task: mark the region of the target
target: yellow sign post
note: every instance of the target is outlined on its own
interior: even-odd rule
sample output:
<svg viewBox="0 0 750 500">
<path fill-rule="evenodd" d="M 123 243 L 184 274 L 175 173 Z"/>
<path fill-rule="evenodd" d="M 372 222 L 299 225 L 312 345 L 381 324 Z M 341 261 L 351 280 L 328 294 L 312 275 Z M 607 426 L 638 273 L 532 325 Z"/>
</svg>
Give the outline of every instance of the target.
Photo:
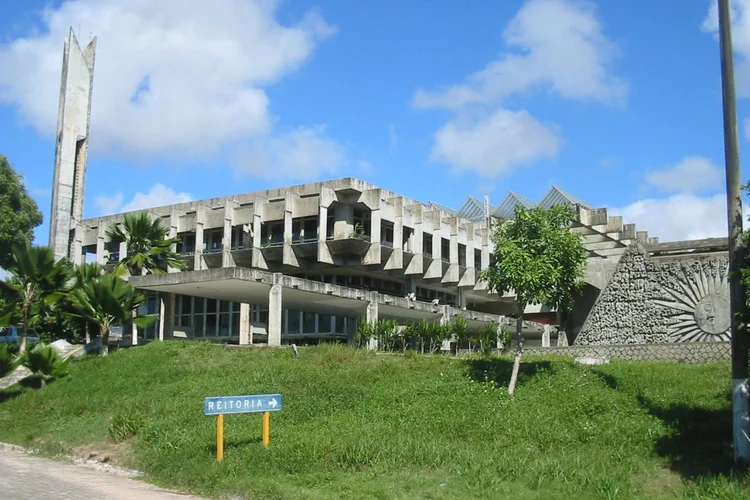
<svg viewBox="0 0 750 500">
<path fill-rule="evenodd" d="M 224 450 L 224 414 L 217 414 L 217 427 L 216 431 L 217 447 L 217 460 L 220 464 L 223 460 Z"/>
<path fill-rule="evenodd" d="M 268 447 L 270 443 L 270 412 L 263 412 L 262 431 L 262 442 L 264 447 Z"/>
<path fill-rule="evenodd" d="M 272 394 L 270 395 L 240 396 L 212 397 L 205 398 L 204 405 L 204 415 L 217 415 L 216 441 L 217 461 L 222 463 L 224 455 L 224 414 L 233 413 L 263 413 L 262 422 L 262 445 L 267 448 L 270 444 L 270 412 L 282 410 L 282 399 L 280 394 Z"/>
</svg>

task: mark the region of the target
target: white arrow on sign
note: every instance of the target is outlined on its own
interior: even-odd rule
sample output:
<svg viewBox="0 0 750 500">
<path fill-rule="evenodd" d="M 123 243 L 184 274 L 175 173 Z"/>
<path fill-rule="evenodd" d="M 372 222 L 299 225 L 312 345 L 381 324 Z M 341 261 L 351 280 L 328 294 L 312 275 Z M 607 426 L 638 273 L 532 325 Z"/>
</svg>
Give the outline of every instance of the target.
<svg viewBox="0 0 750 500">
<path fill-rule="evenodd" d="M 276 407 L 278 404 L 277 400 L 274 398 L 270 401 L 269 405 L 273 408 L 277 408 Z"/>
</svg>

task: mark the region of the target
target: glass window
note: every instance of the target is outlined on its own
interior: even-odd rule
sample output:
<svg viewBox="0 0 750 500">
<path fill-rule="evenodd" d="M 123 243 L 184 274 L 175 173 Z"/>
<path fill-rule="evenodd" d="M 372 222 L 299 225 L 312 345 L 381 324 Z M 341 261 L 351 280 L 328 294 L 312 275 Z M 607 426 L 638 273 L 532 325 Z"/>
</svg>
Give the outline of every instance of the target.
<svg viewBox="0 0 750 500">
<path fill-rule="evenodd" d="M 206 308 L 207 306 L 206 312 L 209 313 L 216 313 L 217 311 L 217 300 L 215 299 L 206 299 Z"/>
<path fill-rule="evenodd" d="M 287 333 L 292 334 L 296 334 L 300 333 L 300 311 L 296 310 L 288 310 L 287 313 Z"/>
<path fill-rule="evenodd" d="M 327 215 L 326 230 L 326 239 L 333 239 L 334 235 L 335 220 L 335 216 L 333 207 L 329 207 Z"/>
<path fill-rule="evenodd" d="M 474 266 L 477 271 L 482 271 L 482 267 L 481 250 L 475 248 L 474 253 Z"/>
<path fill-rule="evenodd" d="M 423 233 L 423 251 L 424 255 L 431 259 L 433 250 L 433 240 L 432 235 Z"/>
<path fill-rule="evenodd" d="M 180 314 L 186 315 L 192 313 L 192 296 L 182 296 L 180 302 Z"/>
<path fill-rule="evenodd" d="M 339 333 L 341 334 L 345 333 L 345 317 L 341 316 L 335 316 L 335 333 Z"/>
<path fill-rule="evenodd" d="M 303 225 L 303 237 L 304 241 L 308 242 L 312 242 L 317 240 L 318 236 L 318 217 L 309 217 L 304 220 Z"/>
<path fill-rule="evenodd" d="M 199 315 L 203 314 L 204 310 L 205 300 L 205 298 L 201 297 L 195 297 L 194 300 L 194 314 Z"/>
<path fill-rule="evenodd" d="M 206 319 L 205 336 L 216 336 L 217 320 L 217 314 L 206 314 Z"/>
<path fill-rule="evenodd" d="M 228 313 L 230 310 L 230 305 L 231 303 L 229 301 L 219 300 L 220 312 L 223 313 Z"/>
<path fill-rule="evenodd" d="M 327 314 L 319 314 L 318 319 L 318 333 L 331 333 L 332 331 L 331 325 L 332 321 L 332 316 Z"/>
<path fill-rule="evenodd" d="M 460 244 L 458 244 L 458 262 L 460 266 L 466 266 L 467 255 L 466 254 L 467 248 L 466 250 L 466 245 Z"/>
<path fill-rule="evenodd" d="M 302 333 L 315 333 L 315 328 L 316 314 L 311 312 L 303 312 L 303 328 Z"/>
<path fill-rule="evenodd" d="M 441 238 L 441 260 L 447 262 L 449 262 L 450 258 L 450 240 L 449 240 L 445 238 Z"/>
<path fill-rule="evenodd" d="M 219 329 L 218 336 L 229 336 L 230 332 L 229 328 L 230 328 L 231 317 L 230 314 L 219 314 Z"/>
</svg>

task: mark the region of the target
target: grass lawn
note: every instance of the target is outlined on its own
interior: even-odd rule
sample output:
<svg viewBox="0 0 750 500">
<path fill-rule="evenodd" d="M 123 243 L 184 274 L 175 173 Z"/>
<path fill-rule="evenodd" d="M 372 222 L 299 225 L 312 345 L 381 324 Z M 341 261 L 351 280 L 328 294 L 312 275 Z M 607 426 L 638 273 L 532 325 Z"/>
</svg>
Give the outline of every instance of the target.
<svg viewBox="0 0 750 500">
<path fill-rule="evenodd" d="M 86 358 L 73 362 L 70 376 L 39 390 L 10 388 L 0 392 L 0 441 L 41 447 L 49 452 L 85 453 L 95 449 L 120 464 L 145 471 L 147 481 L 212 497 L 257 498 L 578 498 L 750 498 L 750 476 L 732 474 L 730 378 L 729 363 L 699 365 L 619 362 L 597 367 L 578 366 L 566 359 L 526 358 L 515 398 L 508 398 L 506 388 L 513 360 L 386 355 L 336 346 L 304 348 L 296 359 L 290 350 L 238 349 L 202 343 L 166 342 L 117 351 L 105 358 Z M 260 443 L 261 418 L 259 414 L 225 416 L 225 462 L 215 463 L 215 418 L 202 415 L 204 396 L 275 393 L 283 394 L 284 410 L 272 414 L 272 442 L 267 450 Z"/>
</svg>

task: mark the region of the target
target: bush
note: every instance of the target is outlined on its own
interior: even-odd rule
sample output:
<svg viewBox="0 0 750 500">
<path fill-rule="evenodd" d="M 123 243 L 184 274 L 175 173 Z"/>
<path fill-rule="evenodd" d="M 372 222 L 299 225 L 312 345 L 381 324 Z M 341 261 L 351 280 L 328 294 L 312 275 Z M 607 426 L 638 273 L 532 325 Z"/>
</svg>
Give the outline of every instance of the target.
<svg viewBox="0 0 750 500">
<path fill-rule="evenodd" d="M 6 344 L 0 344 L 0 377 L 4 377 L 13 372 L 18 365 L 17 350 L 14 352 L 11 345 Z"/>
<path fill-rule="evenodd" d="M 133 411 L 129 411 L 124 413 L 118 413 L 112 420 L 108 428 L 108 434 L 112 440 L 116 443 L 122 442 L 129 438 L 137 435 L 144 428 L 145 420 L 141 414 Z"/>
<path fill-rule="evenodd" d="M 68 374 L 68 361 L 63 359 L 54 348 L 40 344 L 33 349 L 26 352 L 21 358 L 21 363 L 44 382 L 49 382 L 63 377 Z"/>
</svg>

